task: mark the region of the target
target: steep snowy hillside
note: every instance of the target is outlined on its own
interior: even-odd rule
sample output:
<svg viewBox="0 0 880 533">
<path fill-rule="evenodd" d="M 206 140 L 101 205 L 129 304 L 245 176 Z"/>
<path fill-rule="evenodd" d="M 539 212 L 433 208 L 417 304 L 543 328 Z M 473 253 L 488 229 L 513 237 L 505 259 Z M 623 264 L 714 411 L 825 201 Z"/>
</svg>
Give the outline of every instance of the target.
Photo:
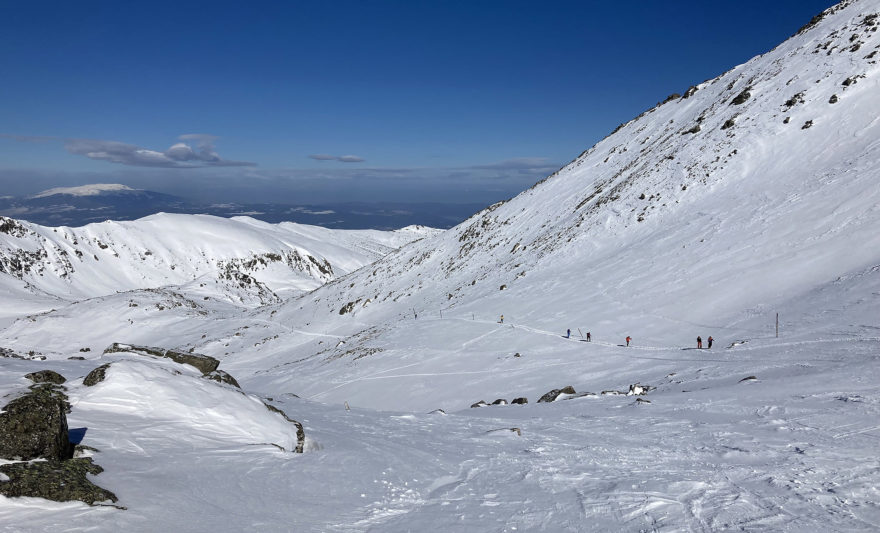
<svg viewBox="0 0 880 533">
<path fill-rule="evenodd" d="M 79 228 L 49 228 L 0 217 L 0 282 L 7 289 L 69 300 L 109 295 L 116 292 L 184 284 L 191 295 L 216 297 L 247 305 L 272 302 L 313 289 L 324 283 L 373 261 L 403 244 L 430 234 L 434 230 L 410 228 L 394 232 L 333 230 L 290 223 L 274 225 L 243 217 L 228 219 L 206 216 L 159 214 L 130 222 L 103 222 Z"/>
<path fill-rule="evenodd" d="M 351 233 L 340 251 L 322 241 L 343 238 L 340 233 L 250 221 L 156 217 L 134 223 L 51 229 L 4 222 L 7 250 L 66 260 L 77 269 L 72 274 L 60 259 L 40 275 L 29 268 L 2 294 L 17 298 L 95 296 L 23 318 L 0 330 L 0 392 L 5 400 L 30 384 L 23 374 L 46 367 L 68 376 L 72 424 L 82 430 L 104 471 L 97 479 L 129 509 L 0 497 L 0 526 L 11 530 L 340 531 L 876 531 L 880 526 L 880 470 L 876 458 L 880 353 L 880 65 L 880 0 L 854 0 L 829 9 L 776 49 L 671 98 L 621 127 L 545 181 L 441 234 L 396 234 L 394 243 Z M 277 253 L 278 242 L 295 242 L 339 275 L 310 293 L 251 309 L 208 295 L 219 257 L 273 290 L 314 288 L 319 282 L 274 263 L 263 270 L 249 263 L 261 254 Z M 103 352 L 111 342 L 134 343 L 211 355 L 241 384 L 244 395 L 216 388 L 180 365 Z M 281 419 L 251 408 L 259 398 L 303 423 L 309 452 L 294 456 L 263 445 L 294 438 Z M 106 362 L 113 363 L 108 382 L 90 390 L 79 378 Z M 94 264 L 123 260 L 132 264 L 105 281 Z M 409 241 L 367 267 L 357 267 Z M 289 236 L 305 233 L 311 246 Z"/>
<path fill-rule="evenodd" d="M 301 322 L 297 309 L 318 307 L 332 324 L 345 332 L 415 313 L 496 319 L 503 313 L 510 320 L 560 332 L 571 326 L 591 328 L 619 342 L 626 335 L 666 342 L 693 336 L 689 324 L 731 324 L 760 312 L 769 312 L 797 296 L 880 263 L 880 188 L 876 187 L 880 168 L 880 36 L 876 2 L 843 2 L 772 51 L 694 87 L 630 121 L 554 175 L 510 201 L 489 208 L 454 229 L 401 251 L 339 284 L 331 285 L 279 311 L 286 321 Z"/>
</svg>

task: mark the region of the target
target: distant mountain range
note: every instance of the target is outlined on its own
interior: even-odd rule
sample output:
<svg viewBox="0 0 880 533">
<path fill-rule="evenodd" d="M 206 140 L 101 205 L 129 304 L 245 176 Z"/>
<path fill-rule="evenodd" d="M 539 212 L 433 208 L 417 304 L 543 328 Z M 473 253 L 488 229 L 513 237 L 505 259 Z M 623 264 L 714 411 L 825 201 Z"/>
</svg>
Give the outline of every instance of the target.
<svg viewBox="0 0 880 533">
<path fill-rule="evenodd" d="M 7 216 L 46 226 L 78 226 L 109 220 L 122 221 L 133 220 L 161 212 L 183 214 L 208 214 L 223 217 L 246 215 L 266 222 L 275 223 L 288 221 L 339 229 L 377 229 L 388 230 L 413 225 L 421 225 L 445 229 L 452 227 L 486 206 L 478 203 L 467 204 L 413 203 L 349 203 L 310 205 L 271 203 L 254 204 L 236 203 L 203 203 L 177 196 L 152 191 L 136 189 L 120 184 L 92 184 L 76 187 L 50 189 L 29 197 L 0 196 L 0 215 Z"/>
</svg>

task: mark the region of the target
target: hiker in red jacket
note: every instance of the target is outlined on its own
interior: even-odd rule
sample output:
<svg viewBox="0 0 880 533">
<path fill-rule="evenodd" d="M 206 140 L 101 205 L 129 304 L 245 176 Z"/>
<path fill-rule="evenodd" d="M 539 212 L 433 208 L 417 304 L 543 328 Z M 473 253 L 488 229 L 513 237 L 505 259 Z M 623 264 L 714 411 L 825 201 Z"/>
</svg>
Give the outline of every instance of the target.
<svg viewBox="0 0 880 533">
<path fill-rule="evenodd" d="M 625 340 L 626 340 L 626 346 L 628 347 L 630 345 L 631 337 L 629 336 L 627 336 Z"/>
</svg>

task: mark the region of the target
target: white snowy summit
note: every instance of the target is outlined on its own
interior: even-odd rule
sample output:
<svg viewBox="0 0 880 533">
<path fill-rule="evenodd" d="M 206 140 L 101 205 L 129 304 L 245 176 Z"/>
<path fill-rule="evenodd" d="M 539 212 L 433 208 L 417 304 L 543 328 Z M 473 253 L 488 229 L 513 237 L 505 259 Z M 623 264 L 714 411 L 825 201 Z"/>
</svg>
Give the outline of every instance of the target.
<svg viewBox="0 0 880 533">
<path fill-rule="evenodd" d="M 23 374 L 48 368 L 67 376 L 68 420 L 104 472 L 90 479 L 118 496 L 117 508 L 16 497 L 0 497 L 0 520 L 23 530 L 65 530 L 458 531 L 872 531 L 880 524 L 877 459 L 880 346 L 880 0 L 854 0 L 830 8 L 781 45 L 640 115 L 527 191 L 442 233 L 420 228 L 366 234 L 240 219 L 160 215 L 129 223 L 94 224 L 83 228 L 45 228 L 2 218 L 0 225 L 0 297 L 4 300 L 0 394 L 5 402 L 29 383 Z M 239 383 L 244 394 L 167 354 L 202 354 Z M 263 258 L 296 249 L 305 267 Z M 105 381 L 86 387 L 81 378 L 107 362 Z M 222 279 L 225 266 L 254 281 L 253 287 Z M 155 348 L 101 353 L 115 342 Z M 303 423 L 304 441 L 284 416 Z M 332 265 L 332 277 L 314 265 Z M 305 454 L 289 453 L 301 441 Z"/>
<path fill-rule="evenodd" d="M 36 194 L 31 198 L 43 198 L 58 195 L 85 196 L 94 196 L 109 192 L 131 191 L 135 192 L 139 190 L 120 184 L 91 184 L 87 185 L 74 187 L 62 187 L 49 189 Z"/>
</svg>

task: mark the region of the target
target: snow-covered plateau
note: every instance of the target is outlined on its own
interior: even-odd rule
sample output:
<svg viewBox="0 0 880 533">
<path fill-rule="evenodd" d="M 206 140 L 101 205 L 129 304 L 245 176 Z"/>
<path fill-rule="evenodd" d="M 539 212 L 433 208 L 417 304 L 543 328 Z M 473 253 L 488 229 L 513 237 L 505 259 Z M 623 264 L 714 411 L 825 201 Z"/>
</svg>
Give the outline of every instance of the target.
<svg viewBox="0 0 880 533">
<path fill-rule="evenodd" d="M 839 3 L 771 51 L 667 100 L 624 125 L 546 180 L 444 232 L 415 227 L 395 232 L 359 232 L 201 216 L 157 215 L 136 221 L 53 229 L 2 218 L 0 226 L 0 398 L 4 404 L 28 389 L 28 372 L 51 369 L 67 377 L 68 425 L 104 471 L 89 479 L 119 497 L 112 505 L 0 496 L 0 531 L 730 531 L 877 531 L 880 527 L 880 18 L 880 0 L 856 0 Z M 206 380 L 191 366 L 130 351 L 103 352 L 117 342 L 212 356 L 242 387 Z M 86 386 L 82 378 L 108 362 L 104 381 Z M 293 419 L 305 426 L 304 454 L 292 453 L 298 438 Z"/>
</svg>

